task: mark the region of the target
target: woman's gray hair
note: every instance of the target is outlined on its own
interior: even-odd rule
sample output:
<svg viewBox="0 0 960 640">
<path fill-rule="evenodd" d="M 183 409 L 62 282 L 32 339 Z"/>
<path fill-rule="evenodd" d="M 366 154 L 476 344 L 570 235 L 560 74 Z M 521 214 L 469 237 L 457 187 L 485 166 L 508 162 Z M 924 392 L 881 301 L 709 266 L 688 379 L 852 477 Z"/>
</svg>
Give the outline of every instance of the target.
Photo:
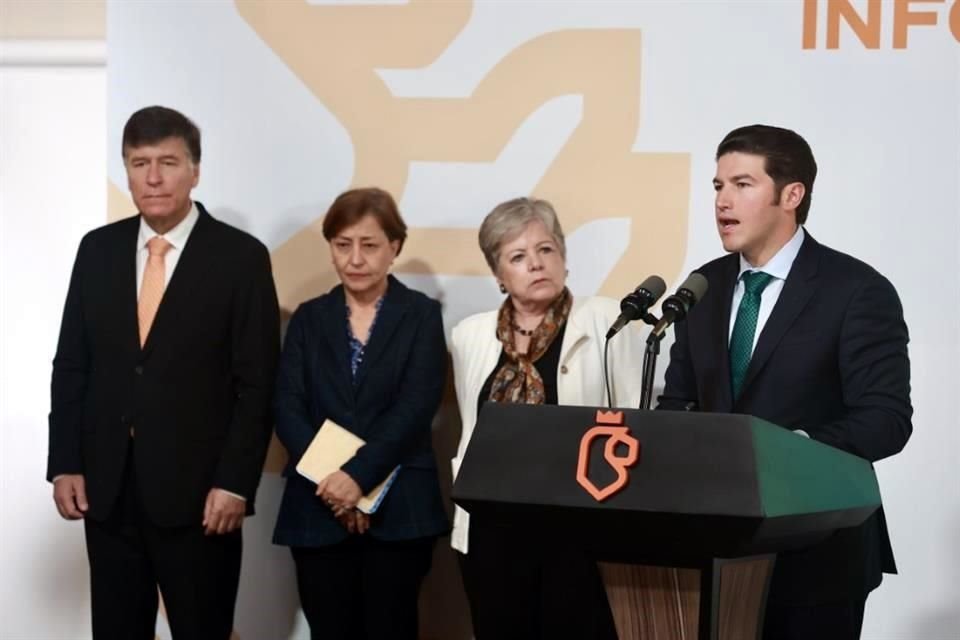
<svg viewBox="0 0 960 640">
<path fill-rule="evenodd" d="M 478 237 L 480 247 L 488 264 L 493 272 L 497 273 L 497 265 L 503 243 L 518 235 L 527 225 L 536 220 L 541 221 L 556 242 L 562 256 L 566 259 L 566 251 L 564 235 L 556 213 L 551 203 L 547 200 L 521 197 L 506 201 L 496 206 L 485 218 L 480 227 Z"/>
</svg>

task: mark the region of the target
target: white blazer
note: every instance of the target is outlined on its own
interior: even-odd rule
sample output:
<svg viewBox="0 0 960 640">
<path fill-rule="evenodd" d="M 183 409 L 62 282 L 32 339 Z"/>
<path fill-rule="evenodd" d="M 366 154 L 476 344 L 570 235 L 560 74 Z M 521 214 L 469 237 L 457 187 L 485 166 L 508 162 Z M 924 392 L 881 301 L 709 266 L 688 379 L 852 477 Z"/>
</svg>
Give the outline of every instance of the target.
<svg viewBox="0 0 960 640">
<path fill-rule="evenodd" d="M 563 338 L 557 374 L 558 404 L 565 405 L 602 406 L 607 404 L 603 367 L 604 336 L 619 314 L 619 305 L 615 300 L 601 296 L 574 300 Z M 452 472 L 455 480 L 476 424 L 479 392 L 500 359 L 502 346 L 496 335 L 498 310 L 473 315 L 463 320 L 452 331 L 451 347 L 456 390 L 462 425 L 461 435 L 456 457 L 452 459 Z M 640 402 L 644 343 L 636 323 L 626 327 L 611 340 L 608 357 L 613 405 L 617 407 L 637 408 Z M 452 547 L 462 553 L 468 553 L 469 514 L 456 506 L 451 541 Z"/>
</svg>

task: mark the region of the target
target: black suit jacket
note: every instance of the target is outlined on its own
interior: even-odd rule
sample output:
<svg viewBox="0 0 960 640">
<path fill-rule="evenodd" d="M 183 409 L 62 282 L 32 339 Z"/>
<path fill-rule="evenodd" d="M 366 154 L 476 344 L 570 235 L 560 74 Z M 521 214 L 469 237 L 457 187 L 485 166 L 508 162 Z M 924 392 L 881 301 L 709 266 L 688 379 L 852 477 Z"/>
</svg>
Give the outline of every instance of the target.
<svg viewBox="0 0 960 640">
<path fill-rule="evenodd" d="M 898 295 L 889 281 L 865 263 L 828 248 L 807 234 L 776 304 L 757 341 L 740 397 L 732 399 L 728 349 L 729 322 L 733 295 L 739 271 L 739 253 L 712 261 L 698 270 L 709 280 L 709 291 L 678 327 L 659 407 L 679 410 L 692 401 L 703 411 L 751 414 L 786 428 L 805 430 L 812 438 L 874 462 L 901 451 L 912 432 L 907 331 Z M 896 572 L 882 508 L 861 527 L 840 531 L 825 542 L 802 552 L 779 555 L 770 591 L 770 600 L 797 603 L 815 603 L 862 596 L 881 583 L 881 572 Z"/>
<path fill-rule="evenodd" d="M 213 219 L 198 202 L 199 216 L 168 284 L 144 348 L 139 343 L 137 312 L 136 253 L 140 216 L 124 219 L 88 233 L 80 244 L 68 291 L 53 369 L 47 480 L 61 474 L 84 474 L 89 503 L 88 517 L 100 521 L 109 515 L 123 482 L 132 426 L 134 430 L 133 467 L 146 515 L 161 526 L 200 525 L 207 492 L 214 486 L 244 496 L 251 514 L 270 433 L 269 405 L 279 348 L 279 311 L 267 248 L 252 236 Z"/>
<path fill-rule="evenodd" d="M 290 546 L 322 546 L 342 541 L 349 535 L 315 493 L 316 485 L 300 476 L 294 469 L 324 420 L 330 419 L 367 441 L 343 468 L 367 494 L 398 465 L 402 467 L 379 509 L 371 518 L 370 536 L 384 540 L 400 540 L 441 535 L 449 528 L 441 497 L 432 442 L 431 424 L 442 397 L 448 367 L 440 304 L 389 276 L 388 288 L 355 378 L 351 374 L 345 297 L 342 285 L 300 306 L 291 319 L 283 349 L 275 398 L 277 435 L 290 454 L 286 484 L 273 541 Z"/>
</svg>

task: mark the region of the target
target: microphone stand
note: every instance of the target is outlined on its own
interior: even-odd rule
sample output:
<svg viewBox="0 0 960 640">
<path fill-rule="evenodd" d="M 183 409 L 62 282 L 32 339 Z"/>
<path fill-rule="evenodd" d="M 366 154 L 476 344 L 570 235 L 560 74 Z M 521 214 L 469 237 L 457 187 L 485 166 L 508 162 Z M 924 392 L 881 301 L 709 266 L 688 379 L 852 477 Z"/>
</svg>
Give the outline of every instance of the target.
<svg viewBox="0 0 960 640">
<path fill-rule="evenodd" d="M 607 358 L 609 343 L 612 336 L 608 335 L 605 341 L 604 350 L 604 380 L 607 391 L 608 399 L 608 408 L 612 409 L 610 386 L 608 376 L 608 369 Z M 644 371 L 643 376 L 642 394 L 647 396 L 646 405 L 648 409 L 650 402 L 649 397 L 651 391 L 647 389 L 647 375 L 646 371 L 647 367 L 648 354 L 645 352 L 643 367 Z M 645 312 L 637 318 L 652 326 L 656 326 L 660 320 L 648 311 Z M 659 340 L 656 349 L 656 353 L 659 353 Z M 648 339 L 647 353 L 650 349 Z M 652 373 L 651 378 L 650 386 L 652 390 Z M 643 408 L 642 401 L 641 402 L 641 408 Z"/>
<path fill-rule="evenodd" d="M 639 409 L 644 410 L 650 410 L 653 385 L 656 367 L 656 362 L 657 358 L 660 353 L 660 344 L 666 332 L 659 332 L 651 331 L 646 342 L 646 346 L 644 354 L 642 376 L 642 389 Z"/>
</svg>

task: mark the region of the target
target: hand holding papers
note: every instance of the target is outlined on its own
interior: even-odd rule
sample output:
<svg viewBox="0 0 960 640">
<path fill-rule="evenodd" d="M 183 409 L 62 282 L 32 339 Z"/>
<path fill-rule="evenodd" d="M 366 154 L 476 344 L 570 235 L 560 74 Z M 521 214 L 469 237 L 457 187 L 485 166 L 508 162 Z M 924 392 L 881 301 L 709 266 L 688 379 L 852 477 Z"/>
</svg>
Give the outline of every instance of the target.
<svg viewBox="0 0 960 640">
<path fill-rule="evenodd" d="M 364 440 L 328 419 L 321 427 L 298 464 L 296 468 L 301 475 L 318 484 L 329 475 L 337 471 L 356 454 L 357 450 L 365 444 Z M 390 473 L 388 477 L 365 496 L 361 497 L 357 504 L 357 509 L 366 514 L 374 513 L 380 505 L 398 472 L 399 466 Z"/>
</svg>

